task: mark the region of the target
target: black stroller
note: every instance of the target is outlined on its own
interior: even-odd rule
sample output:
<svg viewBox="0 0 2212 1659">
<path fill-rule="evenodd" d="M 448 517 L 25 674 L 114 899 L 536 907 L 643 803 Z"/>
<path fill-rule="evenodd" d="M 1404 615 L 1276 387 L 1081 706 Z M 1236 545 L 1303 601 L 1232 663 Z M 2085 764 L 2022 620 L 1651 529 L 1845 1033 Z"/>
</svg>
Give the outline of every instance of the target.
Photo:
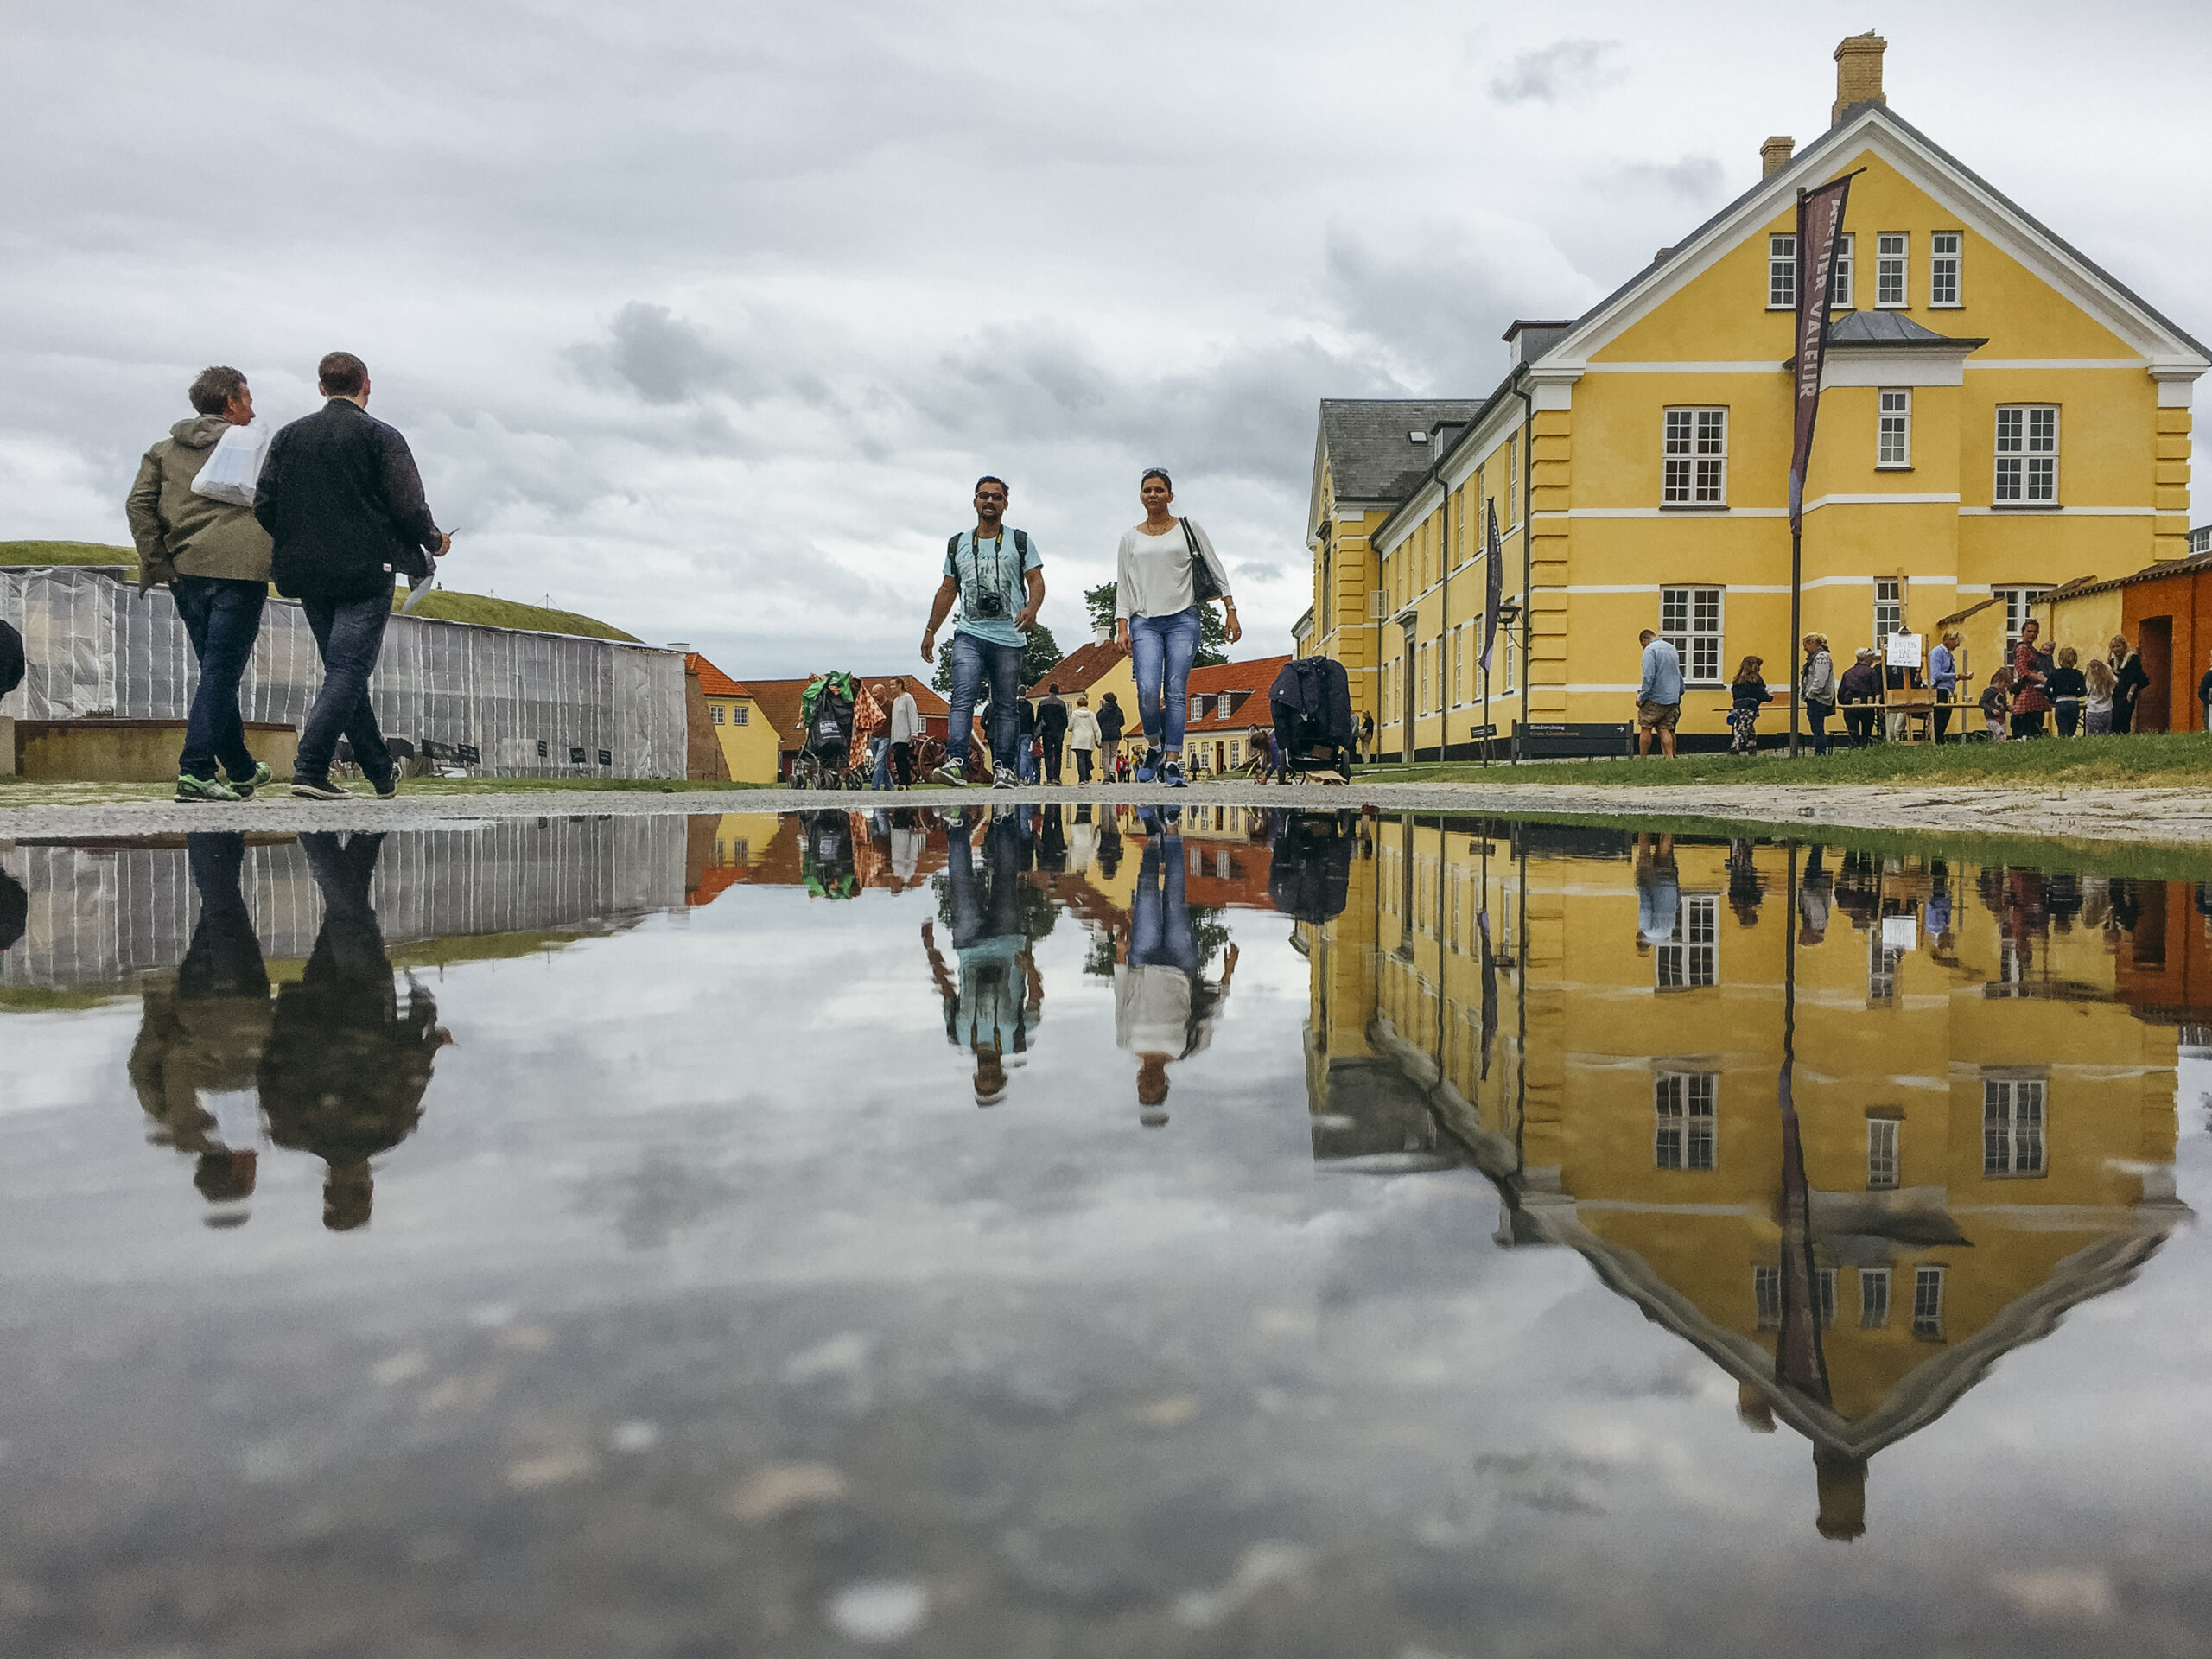
<svg viewBox="0 0 2212 1659">
<path fill-rule="evenodd" d="M 1292 661 L 1280 671 L 1271 690 L 1269 700 L 1274 730 L 1274 769 L 1279 780 L 1287 783 L 1294 773 L 1314 782 L 1343 785 L 1350 781 L 1357 732 L 1351 710 L 1347 676 L 1342 664 L 1326 657 L 1310 657 Z"/>
<path fill-rule="evenodd" d="M 821 675 L 807 685 L 802 697 L 803 739 L 791 770 L 791 783 L 793 788 L 842 789 L 855 740 L 857 684 L 850 674 L 834 671 Z"/>
</svg>

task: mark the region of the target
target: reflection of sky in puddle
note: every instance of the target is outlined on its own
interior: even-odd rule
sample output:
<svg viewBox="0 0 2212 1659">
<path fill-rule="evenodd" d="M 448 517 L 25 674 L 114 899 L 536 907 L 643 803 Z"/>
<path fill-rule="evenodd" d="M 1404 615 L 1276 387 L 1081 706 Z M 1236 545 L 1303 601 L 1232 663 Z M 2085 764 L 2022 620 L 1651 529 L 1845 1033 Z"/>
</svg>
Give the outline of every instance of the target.
<svg viewBox="0 0 2212 1659">
<path fill-rule="evenodd" d="M 319 1158 L 264 1146 L 245 1225 L 209 1229 L 191 1156 L 148 1141 L 130 1064 L 190 932 L 180 850 L 15 849 L 36 926 L 0 963 L 0 1287 L 1 1645 L 11 1651 L 229 1651 L 835 1652 L 884 1640 L 925 1652 L 1579 1653 L 1622 1650 L 2188 1651 L 2212 1625 L 2196 1560 L 2212 1435 L 2201 1232 L 2183 1225 L 2137 1276 L 2002 1347 L 1986 1375 L 1872 1459 L 1865 1535 L 1847 1546 L 1815 1535 L 1811 1452 L 1796 1432 L 1746 1433 L 1736 1378 L 1567 1248 L 1500 1247 L 1501 1193 L 1446 1131 L 1390 1117 L 1418 1093 L 1326 1099 L 1329 1077 L 1377 1016 L 1418 1039 L 1421 985 L 1441 988 L 1448 1031 L 1473 935 L 1440 902 L 1397 950 L 1403 872 L 1496 911 L 1501 944 L 1532 950 L 1530 1081 L 1564 1090 L 1560 1188 L 1606 1240 L 1638 1239 L 1662 1287 L 1704 1296 L 1698 1217 L 1651 1222 L 1652 1116 L 1603 1116 L 1620 1055 L 1648 1055 L 1654 1007 L 1711 1050 L 1764 1052 L 1764 963 L 1789 913 L 1781 852 L 1763 848 L 1759 922 L 1718 911 L 1720 1002 L 1654 1004 L 1665 943 L 1639 956 L 1636 866 L 1536 849 L 1517 868 L 1507 826 L 1484 825 L 1489 886 L 1452 838 L 1370 824 L 1344 915 L 1323 931 L 1268 910 L 1268 862 L 1241 820 L 1199 836 L 1191 894 L 1238 956 L 1207 1046 L 1170 1065 L 1166 1126 L 1145 1128 L 1102 942 L 1129 918 L 1143 840 L 1130 824 L 1113 875 L 1084 837 L 1062 872 L 1019 876 L 1061 904 L 1032 950 L 1042 1001 L 1001 1104 L 977 1109 L 971 1053 L 950 1042 L 922 929 L 954 965 L 940 825 L 908 891 L 816 898 L 775 820 L 668 822 L 620 847 L 572 825 L 557 851 L 512 837 L 512 868 L 567 860 L 571 874 L 467 932 L 513 872 L 484 836 L 389 839 L 375 892 L 385 941 L 448 1028 L 413 1133 L 376 1157 L 372 1224 L 327 1232 Z M 1802 1068 L 1833 1080 L 1939 1072 L 1911 1033 L 1943 1017 L 1955 1070 L 2023 1018 L 2050 1025 L 2056 1076 L 2171 1067 L 2177 1009 L 2122 1007 L 2151 912 L 2202 951 L 2190 887 L 2125 894 L 2130 930 L 2058 925 L 1956 865 L 1955 971 L 1923 930 L 1887 1005 L 1869 1007 L 1870 939 L 1839 910 L 1799 953 Z M 321 915 L 287 844 L 247 861 L 277 994 L 302 979 Z M 2183 1058 L 2174 1190 L 2201 1211 L 2208 1187 L 2204 1062 Z M 1490 1082 L 1446 1043 L 1485 1128 L 1500 1128 L 1520 995 L 1507 962 Z M 1716 1176 L 1739 1180 L 1751 1087 L 1723 1062 Z M 2067 1170 L 2091 1096 L 2051 1084 L 2050 1192 Z M 1726 846 L 1675 848 L 1680 893 L 1726 890 Z M 1958 1290 L 1952 1342 L 2042 1291 L 2041 1267 L 1986 1309 Z M 2025 1262 L 2039 1234 L 1974 1219 L 1967 1249 Z M 1866 891 L 1926 915 L 1916 853 Z M 1986 995 L 1974 963 L 2028 984 L 2092 984 L 2050 1001 Z M 1749 1295 L 1754 1257 L 1731 1235 L 1716 1278 Z M 2126 1133 L 2155 1147 L 2164 1103 L 2144 1095 Z M 1801 1084 L 1810 1143 L 1841 1107 Z M 1858 1302 L 1847 1289 L 1831 1351 L 1847 1366 Z M 1566 906 L 1557 931 L 1505 910 Z"/>
</svg>

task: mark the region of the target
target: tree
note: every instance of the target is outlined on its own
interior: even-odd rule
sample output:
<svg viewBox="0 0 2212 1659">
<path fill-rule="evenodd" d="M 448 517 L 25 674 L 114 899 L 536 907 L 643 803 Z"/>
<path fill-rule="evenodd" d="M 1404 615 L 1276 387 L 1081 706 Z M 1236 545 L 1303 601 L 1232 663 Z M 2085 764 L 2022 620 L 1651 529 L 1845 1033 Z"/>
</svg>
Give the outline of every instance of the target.
<svg viewBox="0 0 2212 1659">
<path fill-rule="evenodd" d="M 1200 605 L 1201 631 L 1199 647 L 1194 658 L 1194 666 L 1214 666 L 1227 663 L 1228 634 L 1224 614 L 1211 603 Z M 1084 596 L 1094 629 L 1111 636 L 1115 630 L 1117 600 L 1117 582 L 1110 582 L 1084 591 Z"/>
</svg>

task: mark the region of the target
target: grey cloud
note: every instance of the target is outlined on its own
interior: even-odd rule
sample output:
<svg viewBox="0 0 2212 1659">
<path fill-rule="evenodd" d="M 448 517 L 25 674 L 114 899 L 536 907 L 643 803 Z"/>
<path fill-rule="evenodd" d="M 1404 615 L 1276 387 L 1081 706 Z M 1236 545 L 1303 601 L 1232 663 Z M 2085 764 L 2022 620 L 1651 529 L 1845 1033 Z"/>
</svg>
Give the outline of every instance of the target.
<svg viewBox="0 0 2212 1659">
<path fill-rule="evenodd" d="M 734 359 L 715 346 L 700 327 L 677 316 L 668 307 L 634 300 L 622 308 L 610 326 L 604 341 L 572 347 L 571 358 L 588 380 L 601 385 L 622 385 L 648 403 L 668 404 L 690 401 L 706 391 L 728 389 L 736 385 L 738 365 Z"/>
<path fill-rule="evenodd" d="M 1475 395 L 1490 391 L 1504 372 L 1505 358 L 1499 337 L 1516 313 L 1516 302 L 1498 281 L 1490 263 L 1477 257 L 1461 236 L 1440 227 L 1402 239 L 1393 248 L 1379 248 L 1369 238 L 1333 227 L 1325 244 L 1325 289 L 1346 326 L 1380 343 L 1390 362 L 1402 365 L 1412 391 L 1433 395 Z M 1518 301 L 1523 315 L 1572 315 L 1580 306 L 1564 304 L 1560 296 L 1530 294 Z"/>
<path fill-rule="evenodd" d="M 1249 581 L 1265 582 L 1281 579 L 1288 574 L 1280 564 L 1256 560 L 1239 563 L 1232 567 L 1231 574 L 1239 579 Z"/>
<path fill-rule="evenodd" d="M 1624 166 L 1606 182 L 1618 190 L 1634 194 L 1665 194 L 1691 202 L 1707 201 L 1718 194 L 1725 181 L 1725 170 L 1718 159 L 1708 156 L 1685 156 L 1671 163 L 1638 162 Z"/>
<path fill-rule="evenodd" d="M 1492 79 L 1489 92 L 1497 102 L 1510 104 L 1534 101 L 1550 103 L 1573 93 L 1589 90 L 1608 77 L 1611 60 L 1618 48 L 1618 41 L 1569 38 L 1518 55 L 1506 70 Z"/>
</svg>

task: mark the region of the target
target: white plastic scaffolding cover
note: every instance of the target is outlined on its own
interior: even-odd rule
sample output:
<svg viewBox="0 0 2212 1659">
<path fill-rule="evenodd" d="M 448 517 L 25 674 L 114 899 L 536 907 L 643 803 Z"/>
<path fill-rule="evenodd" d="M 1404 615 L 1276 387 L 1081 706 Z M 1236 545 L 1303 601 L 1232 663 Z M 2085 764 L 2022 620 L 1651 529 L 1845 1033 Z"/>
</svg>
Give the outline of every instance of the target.
<svg viewBox="0 0 2212 1659">
<path fill-rule="evenodd" d="M 499 629 L 395 613 L 370 690 L 386 735 L 474 752 L 467 769 L 484 775 L 683 778 L 686 762 L 683 658 L 678 653 L 613 640 Z M 96 717 L 183 720 L 196 678 L 189 641 L 166 587 L 140 594 L 118 567 L 0 567 L 0 615 L 22 632 L 27 661 L 24 684 L 0 702 L 0 714 L 33 721 Z M 299 604 L 272 597 L 240 695 L 245 719 L 299 727 L 321 684 L 319 654 Z"/>
</svg>

